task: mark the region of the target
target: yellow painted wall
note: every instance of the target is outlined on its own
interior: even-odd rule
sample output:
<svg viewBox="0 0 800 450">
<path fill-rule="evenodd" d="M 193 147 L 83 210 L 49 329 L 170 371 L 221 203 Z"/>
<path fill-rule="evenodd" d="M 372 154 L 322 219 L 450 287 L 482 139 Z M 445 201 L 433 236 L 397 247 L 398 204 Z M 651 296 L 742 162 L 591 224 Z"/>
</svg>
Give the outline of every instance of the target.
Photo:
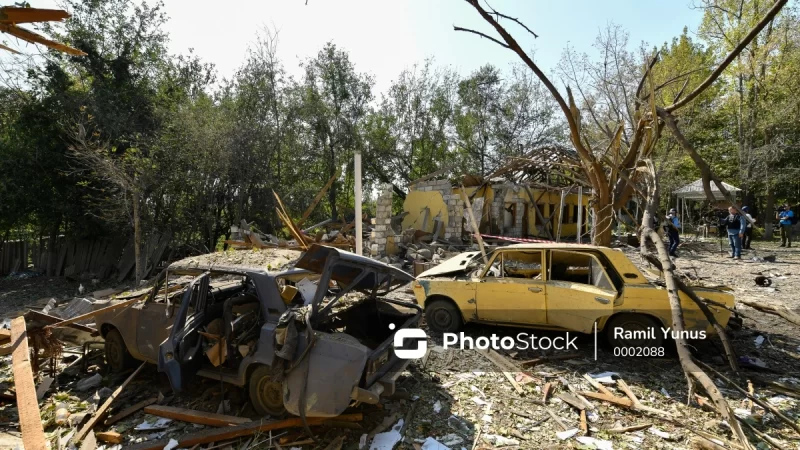
<svg viewBox="0 0 800 450">
<path fill-rule="evenodd" d="M 440 222 L 442 220 L 442 229 L 441 236 L 444 236 L 444 228 L 447 224 L 449 215 L 443 198 L 441 192 L 437 191 L 410 191 L 407 195 L 403 205 L 403 210 L 409 214 L 403 218 L 402 229 L 405 230 L 411 228 L 424 231 L 430 233 L 434 231 L 434 220 L 438 214 Z M 427 224 L 423 226 L 425 208 L 429 209 Z"/>
<path fill-rule="evenodd" d="M 545 232 L 538 236 L 536 226 L 538 218 L 532 206 L 527 193 L 522 189 L 517 193 L 512 189 L 508 189 L 505 194 L 505 204 L 516 203 L 518 196 L 527 207 L 528 225 L 527 235 L 531 236 L 546 237 Z M 555 209 L 559 208 L 561 191 L 545 191 L 541 189 L 531 189 L 532 196 L 540 205 L 541 211 L 545 218 L 551 215 L 550 204 L 554 205 Z M 578 204 L 578 194 L 568 194 L 565 198 L 565 205 L 569 205 L 568 223 L 562 223 L 561 237 L 575 237 L 577 233 L 577 217 L 573 217 L 575 213 L 574 206 Z M 476 197 L 484 197 L 482 229 L 491 211 L 491 204 L 494 200 L 494 189 L 490 186 L 485 186 Z M 586 234 L 588 218 L 588 208 L 591 192 L 584 192 L 582 200 L 584 207 L 582 219 L 584 226 L 584 234 Z M 557 228 L 560 212 L 556 212 L 553 222 L 553 229 L 555 234 Z M 464 189 L 469 196 L 475 191 L 477 187 L 468 187 Z M 454 187 L 453 194 L 460 194 L 461 189 Z M 517 214 L 524 213 L 520 210 Z"/>
</svg>

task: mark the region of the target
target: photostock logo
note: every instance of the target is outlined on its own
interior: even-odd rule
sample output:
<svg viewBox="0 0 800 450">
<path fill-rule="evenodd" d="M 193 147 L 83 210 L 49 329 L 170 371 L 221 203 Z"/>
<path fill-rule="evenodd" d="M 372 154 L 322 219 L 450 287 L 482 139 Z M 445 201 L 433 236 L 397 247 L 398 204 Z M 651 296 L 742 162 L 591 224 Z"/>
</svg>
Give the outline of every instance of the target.
<svg viewBox="0 0 800 450">
<path fill-rule="evenodd" d="M 427 336 L 423 329 L 415 328 L 405 328 L 396 331 L 393 342 L 395 354 L 399 359 L 420 359 L 427 353 Z M 403 348 L 405 340 L 413 340 L 416 344 L 416 348 L 412 349 Z M 396 327 L 394 323 L 389 325 L 390 330 L 394 330 Z"/>
</svg>

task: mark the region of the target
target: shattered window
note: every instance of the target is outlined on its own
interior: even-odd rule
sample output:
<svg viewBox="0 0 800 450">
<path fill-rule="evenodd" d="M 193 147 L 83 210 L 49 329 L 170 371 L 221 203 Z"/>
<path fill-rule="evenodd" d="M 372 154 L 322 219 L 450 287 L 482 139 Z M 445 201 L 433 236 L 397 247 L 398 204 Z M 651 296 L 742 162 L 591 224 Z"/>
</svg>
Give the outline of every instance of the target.
<svg viewBox="0 0 800 450">
<path fill-rule="evenodd" d="M 599 288 L 607 290 L 614 290 L 613 286 L 599 261 L 590 254 L 564 251 L 557 251 L 555 250 L 550 253 L 550 265 L 548 275 L 548 280 L 555 281 L 564 281 L 592 285 Z"/>
<path fill-rule="evenodd" d="M 542 261 L 542 251 L 512 251 L 512 252 L 502 252 L 502 277 L 534 279 L 541 279 Z"/>
</svg>

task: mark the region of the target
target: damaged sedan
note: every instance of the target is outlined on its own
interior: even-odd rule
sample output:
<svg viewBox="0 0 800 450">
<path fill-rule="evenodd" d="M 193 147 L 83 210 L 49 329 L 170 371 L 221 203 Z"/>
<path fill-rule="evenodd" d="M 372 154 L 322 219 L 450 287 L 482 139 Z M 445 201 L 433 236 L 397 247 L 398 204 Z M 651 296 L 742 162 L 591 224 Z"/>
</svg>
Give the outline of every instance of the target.
<svg viewBox="0 0 800 450">
<path fill-rule="evenodd" d="M 408 273 L 380 262 L 331 247 L 313 245 L 298 261 L 293 269 L 275 273 L 256 268 L 226 267 L 184 267 L 172 264 L 145 300 L 98 316 L 97 324 L 106 342 L 106 357 L 113 370 L 124 370 L 137 360 L 158 364 L 159 371 L 166 373 L 174 391 L 182 391 L 195 374 L 246 388 L 253 406 L 260 414 L 280 416 L 286 413 L 310 417 L 335 417 L 355 402 L 378 403 L 381 396 L 393 394 L 396 380 L 410 362 L 395 356 L 393 338 L 399 329 L 416 327 L 423 311 L 417 304 L 387 297 L 388 293 L 414 279 Z"/>
<path fill-rule="evenodd" d="M 661 347 L 669 337 L 672 314 L 666 288 L 646 279 L 644 275 L 621 251 L 603 247 L 578 244 L 539 243 L 513 245 L 499 248 L 488 255 L 485 265 L 479 252 L 462 253 L 419 275 L 414 285 L 414 292 L 419 303 L 424 305 L 427 325 L 435 331 L 453 333 L 469 322 L 591 333 L 595 331 L 604 332 L 613 347 Z M 716 320 L 723 327 L 729 323 L 735 297 L 723 288 L 692 287 L 699 296 L 714 302 L 708 305 Z M 700 308 L 683 293 L 679 293 L 687 329 L 699 335 L 713 335 L 714 329 Z"/>
</svg>

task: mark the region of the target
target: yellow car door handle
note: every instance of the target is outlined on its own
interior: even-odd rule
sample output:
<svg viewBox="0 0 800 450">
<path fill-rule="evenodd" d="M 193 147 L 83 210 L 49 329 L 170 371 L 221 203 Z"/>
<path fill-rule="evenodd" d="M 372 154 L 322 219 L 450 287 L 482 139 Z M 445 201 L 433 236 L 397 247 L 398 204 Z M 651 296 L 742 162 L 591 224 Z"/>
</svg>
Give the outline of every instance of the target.
<svg viewBox="0 0 800 450">
<path fill-rule="evenodd" d="M 529 291 L 534 293 L 538 293 L 542 292 L 542 289 L 537 287 L 529 287 L 528 289 Z"/>
<path fill-rule="evenodd" d="M 595 297 L 595 300 L 603 304 L 609 304 L 610 302 L 610 300 L 602 297 Z"/>
</svg>

